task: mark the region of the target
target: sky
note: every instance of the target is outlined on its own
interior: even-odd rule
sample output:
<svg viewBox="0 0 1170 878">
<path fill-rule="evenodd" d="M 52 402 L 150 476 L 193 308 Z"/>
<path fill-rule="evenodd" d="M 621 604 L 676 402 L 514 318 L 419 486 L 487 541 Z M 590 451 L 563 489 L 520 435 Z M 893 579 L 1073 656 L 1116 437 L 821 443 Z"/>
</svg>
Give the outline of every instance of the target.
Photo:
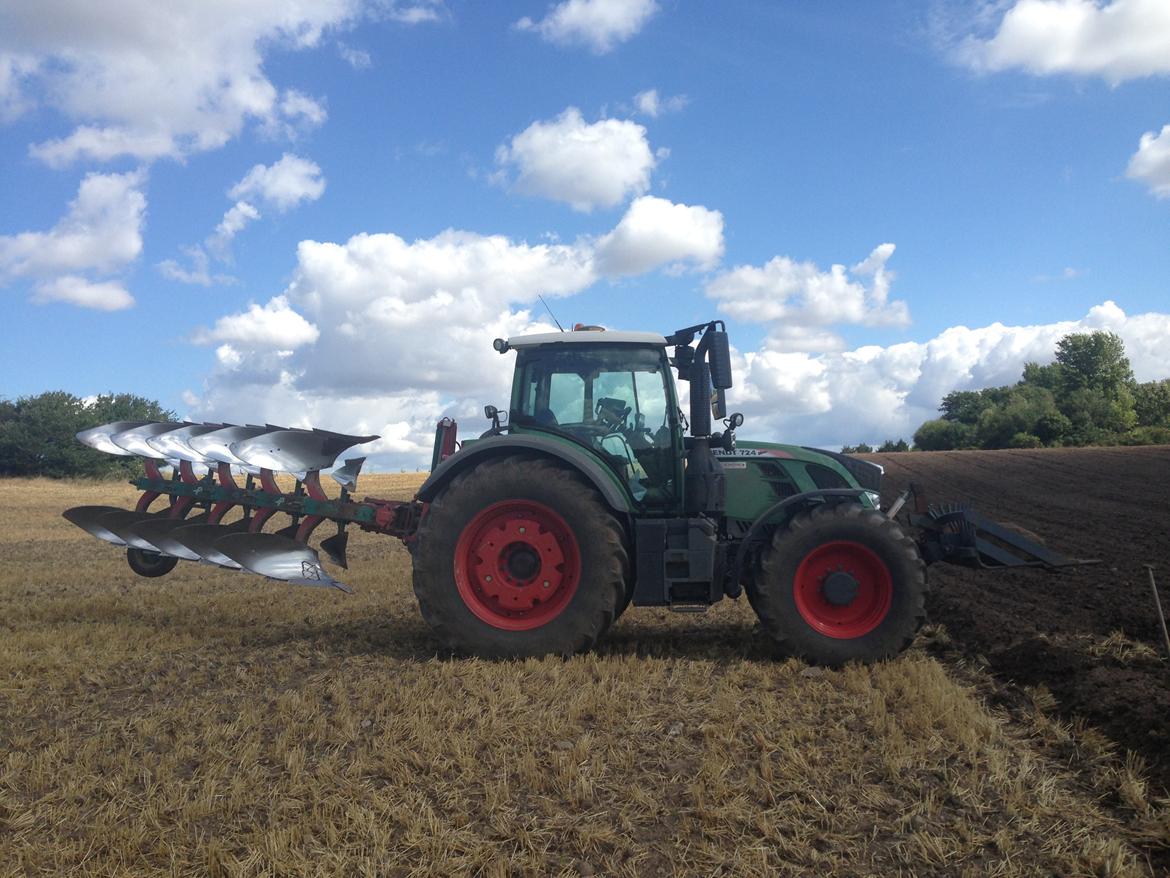
<svg viewBox="0 0 1170 878">
<path fill-rule="evenodd" d="M 376 468 L 413 468 L 429 460 L 435 421 L 449 414 L 472 436 L 484 430 L 483 403 L 506 405 L 513 357 L 495 354 L 491 339 L 554 328 L 540 295 L 560 321 L 664 333 L 713 318 L 728 322 L 737 372 L 728 405 L 746 416 L 739 437 L 830 446 L 910 436 L 948 391 L 1015 382 L 1027 360 L 1047 362 L 1065 333 L 1105 328 L 1122 335 L 1138 380 L 1170 377 L 1170 9 L 1166 0 L 883 0 L 576 0 L 494 3 L 465 0 L 41 0 L 0 0 L 0 287 L 7 330 L 0 354 L 0 396 L 10 399 L 60 388 L 81 396 L 123 391 L 149 397 L 191 420 L 276 423 L 382 435 L 368 450 Z"/>
</svg>

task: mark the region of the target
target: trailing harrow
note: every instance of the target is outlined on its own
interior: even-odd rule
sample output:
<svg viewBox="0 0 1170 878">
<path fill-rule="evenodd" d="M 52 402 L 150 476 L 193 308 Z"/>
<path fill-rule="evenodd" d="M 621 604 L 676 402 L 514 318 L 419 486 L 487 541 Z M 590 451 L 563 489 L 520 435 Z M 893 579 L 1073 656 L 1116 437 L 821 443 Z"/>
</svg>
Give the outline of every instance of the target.
<svg viewBox="0 0 1170 878">
<path fill-rule="evenodd" d="M 188 422 L 114 422 L 82 431 L 76 437 L 87 446 L 112 454 L 144 458 L 145 476 L 132 483 L 143 492 L 133 510 L 104 506 L 78 506 L 65 511 L 62 516 L 99 539 L 126 548 L 129 565 L 141 576 L 162 576 L 183 559 L 256 574 L 294 584 L 350 589 L 323 568 L 319 551 L 308 544 L 314 533 L 326 521 L 336 525 L 336 532 L 319 543 L 328 560 L 346 569 L 347 526 L 408 538 L 415 529 L 421 504 L 352 496 L 365 457 L 348 459 L 328 474 L 340 487 L 340 495 L 332 499 L 322 487 L 321 476 L 345 450 L 380 438 L 266 425 L 197 424 Z M 289 516 L 291 523 L 271 533 L 262 530 L 277 515 Z M 277 482 L 276 473 L 292 474 L 296 481 L 292 491 L 284 491 Z M 225 524 L 230 512 L 242 509 L 242 517 Z M 246 478 L 241 486 L 237 472 Z"/>
</svg>

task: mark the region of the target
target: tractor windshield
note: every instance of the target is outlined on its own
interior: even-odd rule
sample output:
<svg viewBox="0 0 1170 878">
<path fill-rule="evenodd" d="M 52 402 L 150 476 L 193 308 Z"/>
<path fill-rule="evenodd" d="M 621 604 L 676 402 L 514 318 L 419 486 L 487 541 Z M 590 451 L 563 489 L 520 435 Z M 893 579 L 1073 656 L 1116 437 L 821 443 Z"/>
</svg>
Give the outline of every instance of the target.
<svg viewBox="0 0 1170 878">
<path fill-rule="evenodd" d="M 610 344 L 596 345 L 571 344 L 519 350 L 510 424 L 522 428 L 536 428 L 569 436 L 598 453 L 625 478 L 635 499 L 658 503 L 675 496 L 674 408 L 668 403 L 665 354 L 661 349 Z"/>
</svg>

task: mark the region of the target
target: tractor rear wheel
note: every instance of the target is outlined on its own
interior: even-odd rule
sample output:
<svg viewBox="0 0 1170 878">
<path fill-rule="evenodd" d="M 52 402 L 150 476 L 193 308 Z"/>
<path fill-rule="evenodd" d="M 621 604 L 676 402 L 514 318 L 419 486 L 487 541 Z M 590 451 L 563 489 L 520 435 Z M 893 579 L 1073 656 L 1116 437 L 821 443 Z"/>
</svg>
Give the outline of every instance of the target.
<svg viewBox="0 0 1170 878">
<path fill-rule="evenodd" d="M 748 588 L 749 598 L 765 630 L 788 652 L 818 664 L 837 666 L 850 661 L 872 662 L 895 655 L 908 646 L 925 618 L 926 570 L 915 542 L 893 521 L 874 510 L 850 503 L 821 506 L 796 516 L 786 528 L 778 529 L 753 583 Z"/>
<path fill-rule="evenodd" d="M 430 505 L 419 529 L 414 549 L 414 589 L 423 616 L 445 646 L 460 652 L 487 657 L 517 657 L 575 653 L 591 648 L 616 617 L 627 592 L 629 561 L 623 529 L 592 488 L 569 470 L 542 459 L 514 456 L 489 460 L 456 477 Z"/>
</svg>

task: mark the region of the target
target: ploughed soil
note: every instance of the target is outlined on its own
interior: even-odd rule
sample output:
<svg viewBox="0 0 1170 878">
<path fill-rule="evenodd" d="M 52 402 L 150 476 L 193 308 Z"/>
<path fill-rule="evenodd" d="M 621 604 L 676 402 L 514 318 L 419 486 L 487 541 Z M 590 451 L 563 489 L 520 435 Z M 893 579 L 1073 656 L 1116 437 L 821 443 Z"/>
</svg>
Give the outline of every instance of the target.
<svg viewBox="0 0 1170 878">
<path fill-rule="evenodd" d="M 922 487 L 929 502 L 965 501 L 989 518 L 1039 538 L 1044 545 L 1074 558 L 1102 560 L 1102 564 L 1053 574 L 1034 570 L 986 571 L 936 564 L 931 569 L 930 622 L 944 624 L 954 647 L 975 660 L 986 660 L 993 674 L 1004 683 L 1003 699 L 1019 698 L 1020 686 L 1047 686 L 1067 719 L 1083 718 L 1121 746 L 1143 756 L 1154 793 L 1170 794 L 1170 671 L 1145 564 L 1153 565 L 1164 609 L 1170 613 L 1170 446 L 1149 447 L 935 452 L 866 455 L 886 468 L 883 507 L 912 481 Z"/>
</svg>

